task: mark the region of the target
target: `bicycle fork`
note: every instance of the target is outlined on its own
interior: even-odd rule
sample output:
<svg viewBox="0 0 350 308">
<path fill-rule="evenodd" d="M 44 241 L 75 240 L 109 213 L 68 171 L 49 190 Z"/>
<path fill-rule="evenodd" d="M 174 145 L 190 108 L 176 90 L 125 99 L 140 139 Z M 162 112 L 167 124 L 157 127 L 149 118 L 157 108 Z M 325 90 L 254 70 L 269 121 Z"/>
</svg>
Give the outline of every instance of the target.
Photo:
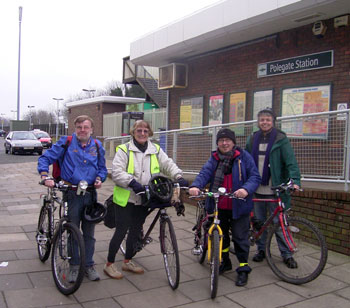
<svg viewBox="0 0 350 308">
<path fill-rule="evenodd" d="M 290 225 L 288 229 L 288 222 L 284 213 L 280 213 L 279 216 L 279 220 L 284 238 L 286 243 L 287 244 L 290 251 L 294 253 L 295 252 L 297 251 L 297 248 L 290 231 L 291 226 Z M 293 232 L 299 231 L 297 230 L 293 230 Z M 293 228 L 295 228 L 294 226 Z"/>
<path fill-rule="evenodd" d="M 223 237 L 223 233 L 216 218 L 215 220 L 214 218 L 214 222 L 210 227 L 208 231 L 208 260 L 210 263 L 211 259 L 211 255 L 212 253 L 211 248 L 212 234 L 214 229 L 217 229 L 219 233 L 219 260 L 221 264 L 222 253 Z"/>
</svg>

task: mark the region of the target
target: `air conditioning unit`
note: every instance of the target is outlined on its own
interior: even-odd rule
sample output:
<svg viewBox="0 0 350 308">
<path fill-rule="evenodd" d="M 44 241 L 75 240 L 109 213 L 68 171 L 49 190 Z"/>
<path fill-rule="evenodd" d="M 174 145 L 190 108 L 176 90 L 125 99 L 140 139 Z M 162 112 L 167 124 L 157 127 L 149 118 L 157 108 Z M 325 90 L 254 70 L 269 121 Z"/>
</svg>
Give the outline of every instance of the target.
<svg viewBox="0 0 350 308">
<path fill-rule="evenodd" d="M 187 71 L 188 71 L 187 66 L 186 64 L 174 63 L 172 63 L 165 66 L 159 67 L 159 72 L 158 89 L 182 88 L 186 88 L 187 86 L 187 80 L 188 76 Z"/>
</svg>

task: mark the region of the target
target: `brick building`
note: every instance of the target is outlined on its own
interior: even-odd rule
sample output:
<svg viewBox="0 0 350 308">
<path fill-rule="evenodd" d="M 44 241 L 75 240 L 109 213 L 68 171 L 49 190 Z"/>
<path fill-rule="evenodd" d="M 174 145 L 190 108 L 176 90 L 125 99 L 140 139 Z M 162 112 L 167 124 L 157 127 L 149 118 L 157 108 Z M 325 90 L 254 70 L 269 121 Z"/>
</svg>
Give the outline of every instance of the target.
<svg viewBox="0 0 350 308">
<path fill-rule="evenodd" d="M 122 112 L 126 110 L 126 105 L 131 104 L 143 103 L 146 99 L 138 98 L 127 97 L 109 96 L 102 96 L 98 97 L 92 98 L 67 103 L 66 105 L 68 109 L 68 134 L 72 134 L 74 131 L 74 120 L 77 116 L 82 115 L 87 115 L 91 117 L 94 121 L 94 136 L 103 136 L 103 115 L 106 114 L 118 112 Z"/>
<path fill-rule="evenodd" d="M 200 11 L 166 26 L 131 43 L 130 60 L 136 65 L 160 67 L 159 79 L 163 89 L 168 89 L 168 121 L 170 129 L 252 120 L 261 107 L 271 106 L 278 116 L 289 115 L 292 108 L 298 108 L 302 113 L 337 110 L 339 104 L 344 104 L 349 109 L 350 93 L 350 5 L 349 0 L 296 0 L 286 1 L 226 0 L 217 3 Z M 334 193 L 327 191 L 306 190 L 294 199 L 294 209 L 311 220 L 317 223 L 327 237 L 327 241 L 330 248 L 350 255 L 350 198 L 348 193 Z M 294 93 L 306 93 L 302 102 L 288 100 Z M 307 100 L 317 92 L 321 93 L 319 97 Z M 178 71 L 178 64 L 183 66 Z M 219 102 L 220 108 L 214 106 Z"/>
</svg>

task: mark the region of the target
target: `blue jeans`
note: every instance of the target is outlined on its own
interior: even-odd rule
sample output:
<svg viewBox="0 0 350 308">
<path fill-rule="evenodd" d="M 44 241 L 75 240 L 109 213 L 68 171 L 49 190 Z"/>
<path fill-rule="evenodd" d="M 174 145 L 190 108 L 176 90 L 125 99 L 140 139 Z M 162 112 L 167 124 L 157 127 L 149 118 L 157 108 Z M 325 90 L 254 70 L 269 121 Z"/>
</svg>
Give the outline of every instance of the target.
<svg viewBox="0 0 350 308">
<path fill-rule="evenodd" d="M 268 217 L 273 213 L 277 205 L 276 203 L 270 202 L 254 202 L 254 216 L 261 221 L 265 222 Z M 282 257 L 284 258 L 288 258 L 292 256 L 292 254 L 287 245 L 284 238 L 281 228 L 275 233 L 277 241 L 278 246 Z M 265 230 L 261 236 L 256 242 L 259 251 L 261 250 L 265 251 L 265 247 L 267 234 L 267 230 Z M 265 199 L 269 199 L 274 198 L 274 196 L 255 194 L 255 197 L 261 199 L 261 198 Z M 275 224 L 279 224 L 278 215 L 274 217 L 273 222 Z"/>
<path fill-rule="evenodd" d="M 75 191 L 71 190 L 67 192 L 68 210 L 68 216 L 71 222 L 75 224 L 79 229 L 81 228 L 83 236 L 85 247 L 85 266 L 88 267 L 93 266 L 94 264 L 93 256 L 95 248 L 95 237 L 94 239 L 95 224 L 89 222 L 84 219 L 84 208 L 89 205 L 93 204 L 97 198 L 96 192 L 88 192 L 83 196 L 78 196 Z M 77 253 L 73 253 L 71 264 L 75 265 L 79 264 L 79 260 L 77 256 Z"/>
</svg>

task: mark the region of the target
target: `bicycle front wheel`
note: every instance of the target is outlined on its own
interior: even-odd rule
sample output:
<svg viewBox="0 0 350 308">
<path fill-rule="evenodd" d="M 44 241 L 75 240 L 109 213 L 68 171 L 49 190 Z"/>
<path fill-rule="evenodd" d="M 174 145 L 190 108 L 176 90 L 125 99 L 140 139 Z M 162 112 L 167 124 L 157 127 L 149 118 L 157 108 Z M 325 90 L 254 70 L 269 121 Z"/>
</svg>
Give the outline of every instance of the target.
<svg viewBox="0 0 350 308">
<path fill-rule="evenodd" d="M 204 202 L 205 201 L 200 201 L 198 202 L 197 215 L 197 220 L 195 228 L 196 237 L 195 238 L 195 242 L 196 246 L 199 250 L 198 254 L 197 255 L 199 263 L 202 264 L 204 261 L 206 256 L 207 250 L 207 229 L 203 225 L 207 223 L 207 219 L 205 222 L 204 220 L 206 213 L 204 206 L 204 204 L 200 204 L 200 202 Z"/>
<path fill-rule="evenodd" d="M 43 262 L 44 262 L 49 258 L 51 247 L 51 239 L 53 231 L 49 228 L 51 228 L 51 223 L 50 223 L 52 215 L 51 210 L 52 209 L 48 207 L 44 205 L 43 205 L 40 211 L 36 236 L 37 247 L 38 251 L 39 259 Z"/>
<path fill-rule="evenodd" d="M 210 278 L 210 282 L 211 296 L 212 299 L 216 297 L 217 293 L 218 285 L 219 272 L 220 260 L 219 256 L 220 252 L 220 246 L 219 248 L 220 242 L 219 233 L 217 229 L 213 229 L 213 231 L 211 237 L 211 249 L 210 270 L 211 274 Z"/>
<path fill-rule="evenodd" d="M 164 264 L 169 284 L 172 289 L 176 289 L 179 285 L 180 273 L 180 268 L 179 255 L 176 237 L 173 225 L 170 219 L 168 217 L 161 221 L 160 228 L 160 244 L 161 252 L 163 255 Z"/>
<path fill-rule="evenodd" d="M 284 262 L 281 256 L 279 248 L 276 241 L 272 241 L 276 236 L 275 232 L 281 229 L 280 225 L 277 225 L 270 229 L 267 236 L 266 249 L 266 259 L 273 272 L 281 279 L 289 283 L 295 284 L 297 285 L 309 282 L 317 278 L 323 270 L 326 264 L 328 252 L 327 251 L 327 246 L 324 237 L 316 226 L 306 219 L 299 217 L 288 217 L 287 220 L 288 221 L 287 232 L 295 245 L 295 251 L 292 255 L 297 264 L 297 268 L 289 268 Z"/>
<path fill-rule="evenodd" d="M 67 295 L 74 293 L 80 286 L 84 277 L 85 265 L 85 248 L 83 238 L 78 228 L 73 223 L 65 223 L 60 226 L 54 236 L 52 244 L 52 262 L 51 262 L 53 277 L 56 285 L 58 289 L 62 294 Z"/>
</svg>

